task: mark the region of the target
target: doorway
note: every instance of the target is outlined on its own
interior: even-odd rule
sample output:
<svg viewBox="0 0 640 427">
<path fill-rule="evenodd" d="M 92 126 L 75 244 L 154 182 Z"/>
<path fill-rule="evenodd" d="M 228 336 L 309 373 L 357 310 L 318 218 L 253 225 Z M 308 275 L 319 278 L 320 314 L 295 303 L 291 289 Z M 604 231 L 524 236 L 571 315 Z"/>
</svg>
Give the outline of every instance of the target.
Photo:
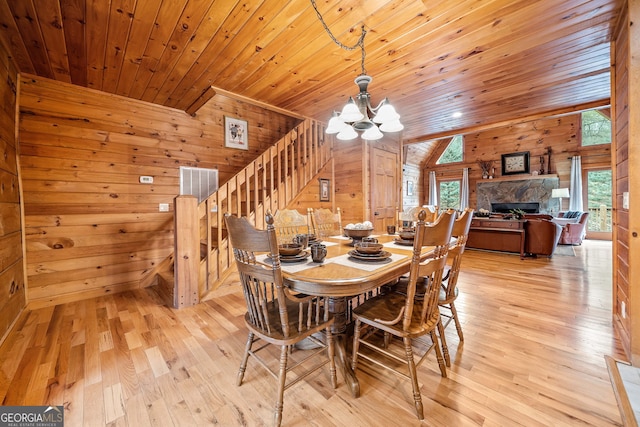
<svg viewBox="0 0 640 427">
<path fill-rule="evenodd" d="M 386 226 L 391 225 L 395 225 L 397 220 L 396 215 L 399 200 L 398 197 L 398 154 L 373 147 L 371 149 L 371 180 L 370 185 L 372 221 L 375 230 L 380 231 L 386 230 Z"/>
<path fill-rule="evenodd" d="M 612 240 L 612 173 L 611 169 L 591 169 L 584 172 L 583 180 L 586 184 L 585 192 L 586 196 L 586 204 L 589 214 L 587 228 L 587 238 L 591 239 L 608 240 Z"/>
</svg>

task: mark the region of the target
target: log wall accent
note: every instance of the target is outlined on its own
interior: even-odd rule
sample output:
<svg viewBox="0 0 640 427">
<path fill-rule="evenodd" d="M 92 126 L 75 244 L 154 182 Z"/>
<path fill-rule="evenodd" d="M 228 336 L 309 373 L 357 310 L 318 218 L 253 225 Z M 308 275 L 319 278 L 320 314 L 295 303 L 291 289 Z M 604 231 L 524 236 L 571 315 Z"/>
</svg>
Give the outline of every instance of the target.
<svg viewBox="0 0 640 427">
<path fill-rule="evenodd" d="M 461 179 L 463 167 L 469 167 L 469 201 L 470 207 L 475 208 L 477 204 L 476 183 L 482 181 L 482 172 L 477 160 L 492 160 L 496 178 L 502 177 L 501 166 L 501 154 L 529 151 L 530 155 L 530 171 L 538 170 L 540 175 L 551 174 L 558 175 L 560 187 L 570 187 L 570 156 L 581 155 L 583 168 L 604 167 L 611 167 L 611 148 L 608 144 L 604 145 L 585 147 L 580 146 L 580 113 L 563 116 L 536 120 L 515 125 L 464 135 L 464 161 L 460 163 L 436 165 L 437 161 L 451 139 L 441 140 L 438 147 L 434 149 L 423 165 L 421 183 L 424 187 L 422 205 L 428 201 L 428 171 L 435 170 L 438 179 Z M 541 164 L 541 159 L 550 148 L 551 152 L 551 164 L 545 156 L 544 164 Z M 519 179 L 522 175 L 513 175 Z"/>
<path fill-rule="evenodd" d="M 23 89 L 20 99 L 20 157 L 23 179 L 28 283 L 30 304 L 35 306 L 76 300 L 151 284 L 159 264 L 173 252 L 173 212 L 159 212 L 159 202 L 171 205 L 179 192 L 179 166 L 190 166 L 219 169 L 219 183 L 223 183 L 286 134 L 299 120 L 223 96 L 216 96 L 199 110 L 194 117 L 182 111 L 32 76 L 22 76 Z M 224 148 L 223 127 L 225 114 L 248 121 L 249 150 Z M 142 175 L 154 177 L 152 185 L 138 183 Z"/>
<path fill-rule="evenodd" d="M 3 101 L 0 110 L 0 153 L 4 154 L 0 158 L 0 342 L 25 306 L 26 302 L 21 214 L 20 207 L 20 192 L 16 137 L 17 100 L 19 91 L 18 76 L 18 71 L 9 53 L 0 42 L 0 97 Z"/>
</svg>

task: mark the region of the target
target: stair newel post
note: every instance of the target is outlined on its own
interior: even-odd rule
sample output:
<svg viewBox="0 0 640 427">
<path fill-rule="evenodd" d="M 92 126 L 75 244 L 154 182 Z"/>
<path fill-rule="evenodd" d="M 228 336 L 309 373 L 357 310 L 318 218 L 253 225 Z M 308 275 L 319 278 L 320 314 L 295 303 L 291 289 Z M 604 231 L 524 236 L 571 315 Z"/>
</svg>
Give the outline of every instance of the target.
<svg viewBox="0 0 640 427">
<path fill-rule="evenodd" d="M 199 302 L 199 279 L 200 251 L 198 209 L 198 199 L 194 196 L 182 195 L 176 197 L 174 201 L 174 224 L 175 230 L 174 247 L 174 268 L 175 272 L 173 305 L 174 309 L 192 306 Z"/>
</svg>

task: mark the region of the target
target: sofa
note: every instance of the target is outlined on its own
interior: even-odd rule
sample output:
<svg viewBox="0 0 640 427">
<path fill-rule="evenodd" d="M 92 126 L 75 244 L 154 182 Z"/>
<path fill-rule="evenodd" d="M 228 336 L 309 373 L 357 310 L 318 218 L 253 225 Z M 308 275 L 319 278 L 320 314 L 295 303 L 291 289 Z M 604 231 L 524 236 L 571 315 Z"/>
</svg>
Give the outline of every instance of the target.
<svg viewBox="0 0 640 427">
<path fill-rule="evenodd" d="M 552 220 L 553 221 L 562 227 L 562 232 L 560 237 L 559 244 L 564 245 L 580 245 L 585 237 L 586 236 L 587 224 L 589 213 L 580 211 L 567 211 L 563 212 L 560 212 L 557 217 Z"/>
</svg>

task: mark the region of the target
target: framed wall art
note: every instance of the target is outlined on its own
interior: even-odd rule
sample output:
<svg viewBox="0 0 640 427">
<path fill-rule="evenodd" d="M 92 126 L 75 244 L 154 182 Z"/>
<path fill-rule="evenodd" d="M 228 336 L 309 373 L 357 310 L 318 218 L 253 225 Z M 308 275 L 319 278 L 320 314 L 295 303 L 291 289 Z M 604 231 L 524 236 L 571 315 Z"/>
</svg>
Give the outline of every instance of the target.
<svg viewBox="0 0 640 427">
<path fill-rule="evenodd" d="M 331 189 L 330 184 L 330 180 L 328 179 L 319 179 L 319 197 L 320 201 L 330 201 L 330 193 Z"/>
<path fill-rule="evenodd" d="M 414 192 L 414 182 L 412 181 L 407 181 L 406 184 L 406 190 L 407 196 L 413 196 Z"/>
<path fill-rule="evenodd" d="M 517 152 L 519 153 L 502 154 L 502 175 L 509 175 L 526 173 L 528 174 L 530 170 L 529 152 Z"/>
<path fill-rule="evenodd" d="M 239 149 L 248 150 L 248 126 L 247 121 L 226 116 L 224 117 L 225 135 L 225 147 Z"/>
</svg>

